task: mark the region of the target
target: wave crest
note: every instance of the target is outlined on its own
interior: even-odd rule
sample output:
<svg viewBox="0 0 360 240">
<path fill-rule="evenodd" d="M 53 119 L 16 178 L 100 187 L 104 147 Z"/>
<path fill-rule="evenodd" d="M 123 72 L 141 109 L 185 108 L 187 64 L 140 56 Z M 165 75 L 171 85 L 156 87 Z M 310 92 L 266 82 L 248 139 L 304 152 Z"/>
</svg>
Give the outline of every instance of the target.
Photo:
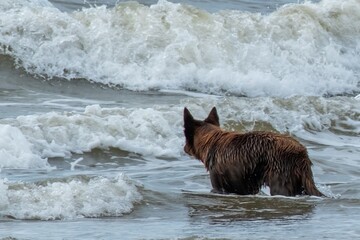
<svg viewBox="0 0 360 240">
<path fill-rule="evenodd" d="M 360 30 L 360 5 L 358 1 L 323 0 L 319 3 L 288 4 L 268 15 L 228 10 L 215 13 L 210 13 L 190 6 L 161 1 L 154 5 L 146 6 L 136 3 L 122 3 L 113 8 L 94 7 L 71 13 L 64 13 L 55 8 L 44 4 L 26 5 L 6 9 L 0 17 L 0 45 L 4 47 L 3 54 L 8 54 L 17 60 L 18 64 L 30 73 L 51 78 L 56 77 L 69 79 L 84 78 L 98 83 L 116 85 L 133 90 L 167 89 L 190 90 L 208 93 L 254 96 L 277 96 L 338 94 L 359 92 Z"/>
<path fill-rule="evenodd" d="M 17 219 L 45 220 L 66 219 L 72 219 L 82 217 L 108 217 L 121 216 L 132 211 L 135 203 L 141 202 L 142 198 L 135 185 L 124 174 L 120 174 L 112 179 L 101 177 L 95 177 L 77 176 L 66 179 L 47 180 L 43 182 L 27 183 L 12 183 L 5 180 L 0 180 L 0 215 Z"/>
</svg>

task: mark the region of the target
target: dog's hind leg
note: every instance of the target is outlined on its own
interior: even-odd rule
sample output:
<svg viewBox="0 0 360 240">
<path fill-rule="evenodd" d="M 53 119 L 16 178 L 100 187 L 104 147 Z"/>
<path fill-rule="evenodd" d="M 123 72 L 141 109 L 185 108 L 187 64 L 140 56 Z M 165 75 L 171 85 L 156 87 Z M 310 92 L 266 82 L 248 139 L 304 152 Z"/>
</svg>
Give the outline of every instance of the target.
<svg viewBox="0 0 360 240">
<path fill-rule="evenodd" d="M 214 171 L 215 170 L 210 170 L 210 178 L 213 189 L 210 191 L 213 193 L 226 194 L 228 193 L 225 189 L 223 176 L 222 176 Z"/>
<path fill-rule="evenodd" d="M 292 196 L 294 195 L 288 185 L 280 176 L 276 174 L 272 174 L 271 178 L 269 180 L 270 193 L 272 196 L 275 195 Z"/>
</svg>

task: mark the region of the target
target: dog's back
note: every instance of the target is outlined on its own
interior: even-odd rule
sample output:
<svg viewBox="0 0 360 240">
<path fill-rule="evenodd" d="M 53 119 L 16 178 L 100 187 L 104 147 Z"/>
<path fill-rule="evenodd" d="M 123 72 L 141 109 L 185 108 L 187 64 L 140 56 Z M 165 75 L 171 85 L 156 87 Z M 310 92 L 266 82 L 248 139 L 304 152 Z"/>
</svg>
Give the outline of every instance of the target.
<svg viewBox="0 0 360 240">
<path fill-rule="evenodd" d="M 270 187 L 270 191 L 272 195 L 281 195 L 292 196 L 302 194 L 321 196 L 323 195 L 316 189 L 313 179 L 311 168 L 311 162 L 308 156 L 306 148 L 293 138 L 289 136 L 268 132 L 252 132 L 244 134 L 224 131 L 219 128 L 217 111 L 213 109 L 205 121 L 193 120 L 197 122 L 193 127 L 193 135 L 185 134 L 188 142 L 184 149 L 189 149 L 188 153 L 196 157 L 202 161 L 210 173 L 211 182 L 215 192 L 226 193 L 233 193 L 245 195 L 258 193 L 262 185 L 266 185 Z M 211 119 L 217 119 L 215 126 Z M 189 137 L 194 138 L 189 141 Z"/>
<path fill-rule="evenodd" d="M 263 184 L 269 186 L 272 195 L 283 195 L 292 196 L 301 194 L 322 195 L 311 189 L 306 189 L 303 183 L 303 178 L 312 179 L 311 168 L 311 162 L 308 157 L 306 149 L 298 142 L 289 136 L 266 132 L 254 132 L 242 134 L 223 132 L 222 136 L 209 149 L 208 155 L 204 163 L 209 170 L 214 191 L 242 194 L 257 194 Z"/>
</svg>

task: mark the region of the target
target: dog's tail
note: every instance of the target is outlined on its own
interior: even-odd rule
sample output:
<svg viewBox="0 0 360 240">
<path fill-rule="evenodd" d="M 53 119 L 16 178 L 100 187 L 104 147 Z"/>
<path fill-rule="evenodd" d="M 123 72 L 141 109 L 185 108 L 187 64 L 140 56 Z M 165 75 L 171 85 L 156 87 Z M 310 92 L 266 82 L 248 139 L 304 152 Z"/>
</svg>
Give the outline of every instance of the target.
<svg viewBox="0 0 360 240">
<path fill-rule="evenodd" d="M 313 175 L 311 170 L 311 166 L 310 165 L 306 172 L 305 170 L 303 173 L 302 179 L 302 183 L 304 188 L 305 194 L 310 195 L 322 197 L 325 196 L 325 195 L 320 192 L 315 185 L 315 183 L 313 179 Z"/>
</svg>

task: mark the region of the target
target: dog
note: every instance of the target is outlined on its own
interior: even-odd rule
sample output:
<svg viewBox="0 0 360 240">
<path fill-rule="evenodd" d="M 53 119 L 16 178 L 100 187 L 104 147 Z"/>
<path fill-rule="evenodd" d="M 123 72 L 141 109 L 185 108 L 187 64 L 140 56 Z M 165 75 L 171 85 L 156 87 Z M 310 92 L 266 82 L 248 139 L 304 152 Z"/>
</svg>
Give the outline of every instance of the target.
<svg viewBox="0 0 360 240">
<path fill-rule="evenodd" d="M 311 168 L 312 164 L 305 147 L 291 136 L 269 132 L 257 131 L 244 133 L 225 131 L 220 128 L 219 118 L 215 106 L 210 112 L 207 118 L 203 121 L 194 119 L 189 110 L 185 106 L 184 111 L 184 133 L 186 141 L 184 151 L 189 155 L 198 159 L 203 163 L 210 174 L 210 178 L 214 193 L 229 194 L 250 195 L 257 194 L 264 185 L 270 187 L 270 195 L 279 195 L 290 196 L 305 195 L 324 196 L 316 187 L 314 182 Z"/>
</svg>

